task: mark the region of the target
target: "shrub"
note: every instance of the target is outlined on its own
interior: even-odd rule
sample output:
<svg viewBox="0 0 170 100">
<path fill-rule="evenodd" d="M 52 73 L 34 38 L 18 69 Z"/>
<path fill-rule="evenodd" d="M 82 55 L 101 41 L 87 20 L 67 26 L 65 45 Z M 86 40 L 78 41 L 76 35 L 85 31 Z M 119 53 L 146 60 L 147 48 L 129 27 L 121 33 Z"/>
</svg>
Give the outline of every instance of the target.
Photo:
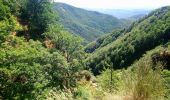
<svg viewBox="0 0 170 100">
<path fill-rule="evenodd" d="M 113 71 L 112 74 L 112 78 L 113 76 L 112 81 L 111 83 L 111 73 L 109 69 L 107 69 L 107 70 L 102 72 L 102 74 L 97 77 L 97 81 L 100 86 L 101 86 L 103 90 L 108 92 L 109 91 L 116 92 L 117 91 L 120 84 L 121 74 L 122 74 L 121 71 L 117 70 L 118 71 Z"/>
</svg>

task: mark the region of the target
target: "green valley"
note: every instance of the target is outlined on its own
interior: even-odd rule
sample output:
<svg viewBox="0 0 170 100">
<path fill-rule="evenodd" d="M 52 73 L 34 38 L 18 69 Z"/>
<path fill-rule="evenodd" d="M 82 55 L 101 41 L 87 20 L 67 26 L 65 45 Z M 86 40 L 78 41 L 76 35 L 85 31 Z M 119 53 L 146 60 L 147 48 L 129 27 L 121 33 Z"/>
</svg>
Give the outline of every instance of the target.
<svg viewBox="0 0 170 100">
<path fill-rule="evenodd" d="M 169 23 L 169 10 L 170 8 L 169 7 L 166 7 L 159 9 L 150 13 L 147 17 L 140 20 L 132 25 L 128 31 L 121 37 L 115 41 L 110 43 L 106 46 L 98 50 L 88 59 L 89 61 L 89 66 L 94 68 L 93 70 L 98 73 L 100 71 L 96 71 L 99 69 L 103 69 L 102 66 L 105 66 L 105 62 L 107 62 L 107 60 L 111 60 L 108 62 L 114 63 L 112 64 L 116 67 L 113 68 L 120 68 L 125 67 L 129 65 L 134 61 L 140 57 L 141 57 L 142 54 L 158 45 L 165 43 L 169 40 L 170 36 L 169 31 L 170 30 Z M 98 67 L 92 67 L 95 66 L 97 65 Z"/>
<path fill-rule="evenodd" d="M 0 0 L 0 100 L 170 100 L 170 6 L 167 6 L 156 9 L 151 12 L 146 16 L 139 18 L 141 19 L 132 18 L 133 22 L 126 19 L 118 19 L 110 15 L 103 14 L 93 11 L 89 11 L 62 3 L 54 2 L 54 0 Z"/>
</svg>

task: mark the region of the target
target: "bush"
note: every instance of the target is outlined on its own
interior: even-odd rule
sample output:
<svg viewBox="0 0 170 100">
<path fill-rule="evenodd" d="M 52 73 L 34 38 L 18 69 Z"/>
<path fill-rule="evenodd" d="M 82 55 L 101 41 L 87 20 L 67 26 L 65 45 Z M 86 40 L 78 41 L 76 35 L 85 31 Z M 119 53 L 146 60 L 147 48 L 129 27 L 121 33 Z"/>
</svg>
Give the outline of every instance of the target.
<svg viewBox="0 0 170 100">
<path fill-rule="evenodd" d="M 19 99 L 34 98 L 41 94 L 45 85 L 47 85 L 48 81 L 49 80 L 45 79 L 45 73 L 43 72 L 43 68 L 41 64 L 41 59 L 47 52 L 45 48 L 43 48 L 40 42 L 36 42 L 32 41 L 26 42 L 25 41 L 23 38 L 13 37 L 14 36 L 9 36 L 7 39 L 7 40 L 2 46 L 0 49 L 0 76 L 2 76 L 0 80 L 1 80 L 0 83 L 0 93 L 4 100 L 5 99 Z"/>
<path fill-rule="evenodd" d="M 107 69 L 107 70 L 102 72 L 102 74 L 97 77 L 97 81 L 99 85 L 100 86 L 101 86 L 103 90 L 109 92 L 109 91 L 116 92 L 117 91 L 120 84 L 121 74 L 122 74 L 121 71 L 117 70 L 118 71 L 113 71 L 112 76 L 113 78 L 111 83 L 111 73 L 109 69 Z"/>
</svg>

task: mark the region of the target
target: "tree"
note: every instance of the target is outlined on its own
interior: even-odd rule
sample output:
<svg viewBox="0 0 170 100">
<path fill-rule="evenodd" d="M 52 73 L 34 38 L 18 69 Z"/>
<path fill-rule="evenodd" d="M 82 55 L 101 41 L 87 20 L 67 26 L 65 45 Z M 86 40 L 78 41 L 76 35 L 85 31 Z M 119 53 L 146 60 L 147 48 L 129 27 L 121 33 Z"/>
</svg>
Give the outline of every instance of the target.
<svg viewBox="0 0 170 100">
<path fill-rule="evenodd" d="M 83 42 L 82 38 L 79 37 L 68 32 L 63 30 L 62 26 L 55 24 L 57 25 L 50 25 L 50 27 L 49 27 L 47 32 L 45 33 L 44 34 L 47 39 L 52 40 L 53 44 L 54 44 L 56 49 L 60 51 L 64 55 L 68 62 L 72 61 L 75 57 L 76 59 L 77 53 L 81 51 L 83 46 L 82 47 L 82 42 Z"/>
<path fill-rule="evenodd" d="M 55 80 L 59 78 L 60 77 L 56 78 L 57 75 L 54 73 L 58 73 L 56 72 L 61 71 L 59 72 L 61 75 L 59 80 L 63 80 L 58 82 L 61 82 L 59 83 L 54 83 L 56 84 L 60 84 L 60 87 L 63 88 L 69 88 L 76 85 L 76 82 L 78 78 L 78 74 L 83 68 L 84 64 L 83 60 L 85 56 L 85 54 L 82 47 L 82 42 L 83 42 L 81 38 L 72 34 L 68 32 L 63 30 L 63 27 L 57 24 L 54 25 L 50 25 L 48 29 L 48 31 L 43 34 L 46 38 L 46 40 L 51 41 L 52 44 L 54 45 L 53 52 L 56 55 L 54 59 L 52 60 L 54 65 L 51 66 L 51 68 L 50 73 Z M 53 61 L 55 58 L 59 58 L 63 60 L 60 61 L 64 61 L 64 62 L 67 66 L 60 67 L 59 70 L 55 62 L 57 61 Z M 56 54 L 55 52 L 57 51 L 58 53 Z M 63 65 L 65 64 L 61 64 L 59 65 Z"/>
<path fill-rule="evenodd" d="M 41 64 L 42 60 L 41 59 L 45 56 L 49 54 L 45 48 L 43 48 L 40 42 L 35 42 L 31 40 L 32 41 L 27 42 L 22 38 L 10 36 L 8 36 L 6 40 L 7 41 L 3 43 L 1 48 L 0 49 L 0 74 L 1 78 L 0 79 L 0 93 L 2 97 L 2 99 L 31 99 L 35 98 L 41 94 L 43 93 L 43 87 L 47 85 L 48 81 L 45 77 L 45 73 L 43 69 L 42 62 Z"/>
<path fill-rule="evenodd" d="M 44 33 L 50 24 L 56 23 L 57 19 L 56 13 L 54 12 L 52 7 L 51 0 L 27 0 L 26 7 L 27 8 L 22 9 L 21 16 L 22 21 L 26 20 L 27 21 L 26 24 L 28 24 L 28 28 L 29 32 L 28 32 L 31 37 L 31 38 L 36 39 L 40 38 L 41 36 L 42 38 L 42 33 Z"/>
<path fill-rule="evenodd" d="M 0 0 L 0 43 L 4 42 L 7 35 L 8 36 L 10 34 L 11 34 L 19 30 L 22 30 L 22 27 L 21 26 L 17 21 L 16 17 L 11 13 L 11 9 L 9 5 L 9 2 L 2 0 Z"/>
</svg>

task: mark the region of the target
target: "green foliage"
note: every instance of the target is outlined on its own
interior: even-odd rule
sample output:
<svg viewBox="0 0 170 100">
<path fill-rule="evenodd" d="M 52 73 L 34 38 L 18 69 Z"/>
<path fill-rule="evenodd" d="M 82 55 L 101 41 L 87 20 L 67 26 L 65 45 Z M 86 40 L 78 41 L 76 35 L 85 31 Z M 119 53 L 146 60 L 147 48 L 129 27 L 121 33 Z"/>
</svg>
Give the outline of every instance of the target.
<svg viewBox="0 0 170 100">
<path fill-rule="evenodd" d="M 11 10 L 13 8 L 10 8 L 9 3 L 3 0 L 0 0 L 0 43 L 4 42 L 7 35 L 12 34 L 10 33 L 15 32 L 21 30 L 22 30 L 22 28 L 18 22 L 17 24 L 17 20 L 16 17 L 12 15 Z"/>
<path fill-rule="evenodd" d="M 0 52 L 1 59 L 0 64 L 0 74 L 4 77 L 1 77 L 1 81 L 2 80 L 0 84 L 1 86 L 1 93 L 0 93 L 4 99 L 18 99 L 31 98 L 35 98 L 39 93 L 40 95 L 42 91 L 44 86 L 46 85 L 48 81 L 45 78 L 42 65 L 41 64 L 41 59 L 47 51 L 41 46 L 41 43 L 32 41 L 28 42 L 29 43 L 25 42 L 22 38 L 14 38 L 13 36 L 9 36 L 7 40 L 2 46 Z"/>
<path fill-rule="evenodd" d="M 47 85 L 51 87 L 56 87 L 58 89 L 64 89 L 74 87 L 76 86 L 76 83 L 79 78 L 78 73 L 81 69 L 81 64 L 77 62 L 77 64 L 75 61 L 68 63 L 65 57 L 60 55 L 58 52 L 55 52 L 45 57 L 44 58 L 44 62 L 42 64 L 44 63 L 44 68 L 46 69 L 44 69 L 47 74 L 46 77 L 46 78 L 51 82 Z"/>
<path fill-rule="evenodd" d="M 118 88 L 120 85 L 122 72 L 118 70 L 119 71 L 113 71 L 112 74 L 112 79 L 113 79 L 111 82 L 111 70 L 107 69 L 107 70 L 102 72 L 98 77 L 97 75 L 97 80 L 98 84 L 102 87 L 103 91 L 112 92 L 113 93 L 118 91 Z"/>
<path fill-rule="evenodd" d="M 0 79 L 0 98 L 5 99 L 33 99 L 37 98 L 42 99 L 46 97 L 47 93 L 51 88 L 64 89 L 74 87 L 76 86 L 76 83 L 79 78 L 78 73 L 83 67 L 83 61 L 85 53 L 82 50 L 82 39 L 67 32 L 62 29 L 56 27 L 61 27 L 55 23 L 56 19 L 51 10 L 51 3 L 47 0 L 30 0 L 28 1 L 24 1 L 19 3 L 11 1 L 12 2 L 6 2 L 2 7 L 10 8 L 10 10 L 6 9 L 6 12 L 2 12 L 3 15 L 0 21 L 1 32 L 0 39 L 1 37 L 0 56 L 0 76 L 2 76 Z M 43 32 L 47 38 L 50 39 L 55 46 L 56 47 L 52 49 L 48 49 L 44 47 L 39 41 L 35 41 L 31 40 L 27 41 L 23 38 L 15 36 L 21 29 L 22 32 L 22 28 L 19 23 L 20 22 L 24 27 L 28 25 L 28 31 L 26 28 L 22 33 L 31 35 L 33 31 L 35 37 L 29 37 L 34 39 L 37 38 L 36 36 L 40 37 Z M 13 6 L 17 4 L 16 8 Z M 13 16 L 16 14 L 17 18 Z M 9 14 L 8 17 L 5 13 Z"/>
<path fill-rule="evenodd" d="M 42 35 L 47 29 L 50 24 L 52 24 L 56 23 L 57 19 L 57 17 L 55 13 L 52 8 L 51 0 L 26 0 L 28 1 L 24 4 L 26 5 L 21 5 L 24 7 L 21 7 L 21 16 L 20 14 L 21 22 L 22 22 L 27 25 L 28 25 L 29 35 L 30 33 L 31 38 L 36 39 L 42 37 Z"/>
<path fill-rule="evenodd" d="M 169 98 L 169 73 L 167 70 L 161 71 L 160 67 L 154 66 L 158 63 L 146 63 L 141 58 L 137 64 L 132 65 L 132 70 L 125 71 L 126 77 L 119 77 L 124 73 L 121 71 L 113 71 L 112 75 L 113 77 L 112 83 L 110 80 L 110 70 L 107 70 L 97 77 L 97 82 L 93 79 L 91 72 L 87 71 L 82 71 L 89 64 L 94 73 L 99 72 L 106 66 L 113 63 L 115 68 L 125 66 L 132 63 L 137 57 L 146 51 L 162 43 L 166 43 L 169 38 L 169 8 L 167 7 L 163 8 L 151 13 L 146 19 L 143 19 L 134 24 L 129 28 L 125 30 L 119 30 L 112 33 L 99 39 L 90 47 L 90 52 L 97 51 L 86 61 L 89 63 L 85 63 L 85 60 L 88 55 L 83 51 L 83 47 L 82 45 L 83 39 L 64 30 L 63 27 L 56 23 L 56 16 L 52 7 L 51 0 L 0 0 L 0 99 L 14 100 L 23 99 L 63 99 L 94 100 L 102 99 L 112 87 L 115 94 L 121 84 L 126 94 L 131 88 L 130 92 L 135 99 L 143 99 L 147 98 L 151 99 L 165 97 Z M 91 18 L 99 23 L 97 23 L 90 21 L 90 15 L 85 19 L 81 20 L 88 25 L 81 25 L 86 28 L 94 26 L 100 29 L 99 31 L 105 32 L 113 28 L 121 27 L 122 24 L 117 20 L 110 20 L 112 17 L 99 14 L 95 12 L 87 12 L 87 15 L 92 13 L 96 18 Z M 166 52 L 162 52 L 164 53 L 159 60 L 168 65 L 169 59 L 161 59 L 165 57 L 168 58 L 169 54 Z M 149 62 L 154 62 L 152 58 L 156 55 L 151 55 L 157 51 L 154 51 L 149 54 L 149 58 L 145 60 Z M 115 22 L 118 26 L 109 26 L 111 22 Z M 24 34 L 25 38 L 19 37 L 21 32 Z M 45 42 L 35 41 L 31 39 L 38 39 Z M 73 16 L 79 19 L 83 16 Z M 100 22 L 100 20 L 106 20 L 108 22 Z M 107 23 L 108 27 L 103 28 Z M 77 13 L 77 10 L 71 9 Z M 102 19 L 96 17 L 105 17 Z M 101 23 L 105 25 L 100 27 Z M 91 32 L 95 32 L 95 28 L 94 30 Z M 164 77 L 165 81 L 162 81 Z M 72 27 L 77 28 L 73 25 Z"/>
<path fill-rule="evenodd" d="M 113 64 L 115 69 L 117 69 L 129 66 L 135 60 L 142 56 L 142 54 L 158 45 L 162 44 L 167 42 L 169 38 L 170 25 L 169 20 L 170 22 L 170 17 L 169 7 L 164 7 L 164 8 L 156 10 L 148 16 L 148 18 L 138 22 L 139 23 L 135 23 L 132 28 L 127 31 L 124 36 L 121 37 L 115 41 L 104 47 L 95 52 L 88 60 L 87 58 L 88 64 L 92 70 L 95 74 L 99 74 L 102 69 L 106 66 L 103 62 L 107 61 L 107 59 L 110 59 Z"/>
<path fill-rule="evenodd" d="M 87 86 L 78 86 L 78 88 L 76 92 L 75 93 L 76 98 L 79 100 L 80 99 L 85 100 L 89 100 L 89 98 L 92 98 L 92 94 L 89 92 L 91 92 L 89 87 Z"/>
<path fill-rule="evenodd" d="M 163 70 L 162 75 L 162 76 L 165 80 L 165 86 L 167 90 L 166 98 L 169 99 L 170 97 L 170 71 L 168 70 Z"/>
<path fill-rule="evenodd" d="M 105 33 L 113 32 L 112 31 L 112 30 L 126 26 L 124 22 L 124 21 L 118 19 L 112 16 L 99 13 L 98 12 L 88 11 L 81 9 L 73 7 L 72 6 L 60 3 L 56 3 L 54 9 L 58 12 L 60 19 L 60 21 L 64 26 L 67 30 L 82 37 L 89 42 L 94 40 Z"/>
<path fill-rule="evenodd" d="M 0 44 L 0 77 L 1 75 L 0 82 L 0 99 L 44 99 L 48 93 L 47 93 L 51 88 L 64 89 L 74 87 L 76 86 L 77 81 L 80 77 L 78 72 L 83 68 L 83 61 L 85 53 L 83 52 L 81 42 L 82 44 L 82 39 L 67 32 L 62 29 L 56 27 L 61 27 L 56 23 L 56 18 L 53 13 L 51 8 L 52 8 L 50 1 L 46 0 L 28 0 L 20 2 L 16 2 L 12 1 L 0 2 L 1 8 L 0 6 L 1 13 L 0 24 L 1 29 L 0 32 L 1 33 L 0 38 L 1 39 Z M 38 41 L 28 40 L 27 42 L 24 38 L 16 36 L 20 32 L 18 31 L 22 31 L 25 35 L 28 34 L 32 35 L 33 32 L 35 37 L 29 37 L 33 39 L 37 38 L 36 36 L 40 37 L 43 32 L 47 38 L 55 45 L 55 48 L 50 49 L 43 47 L 42 43 Z M 22 30 L 21 23 L 24 28 L 28 26 L 28 30 L 26 29 Z"/>
<path fill-rule="evenodd" d="M 169 77 L 168 73 L 170 73 L 166 70 L 163 70 L 164 66 L 166 66 L 165 62 L 153 59 L 155 54 L 160 54 L 165 50 L 170 50 L 167 48 L 165 48 L 161 46 L 159 46 L 152 50 L 151 50 L 145 54 L 138 60 L 133 64 L 126 70 L 122 72 L 122 75 L 121 80 L 124 80 L 119 82 L 121 82 L 119 89 L 120 94 L 122 94 L 126 96 L 130 96 L 131 98 L 137 100 L 135 99 L 143 100 L 147 99 L 151 100 L 168 99 L 169 97 Z M 156 57 L 158 57 L 157 55 Z"/>
<path fill-rule="evenodd" d="M 79 60 L 83 59 L 82 57 L 84 56 L 80 55 L 82 56 L 77 55 L 84 52 L 81 52 L 82 48 L 82 42 L 83 42 L 82 38 L 79 37 L 71 34 L 71 33 L 68 32 L 63 30 L 61 26 L 55 25 L 57 26 L 53 25 L 50 25 L 47 32 L 45 33 L 44 34 L 46 38 L 52 40 L 52 42 L 55 46 L 56 49 L 60 50 L 60 52 L 64 55 L 68 62 L 73 61 L 74 58 L 80 58 Z"/>
<path fill-rule="evenodd" d="M 90 53 L 91 53 L 97 50 L 98 49 L 99 49 L 111 43 L 121 36 L 125 35 L 123 33 L 126 31 L 124 30 L 114 30 L 113 32 L 104 36 L 99 38 L 95 41 L 89 44 L 85 47 L 85 52 Z"/>
<path fill-rule="evenodd" d="M 56 50 L 61 54 L 58 54 L 63 56 L 61 57 L 56 54 L 53 58 L 51 64 L 55 64 L 53 65 L 48 68 L 50 72 L 49 73 L 54 79 L 52 79 L 52 82 L 59 82 L 60 88 L 65 88 L 74 87 L 79 76 L 77 75 L 80 70 L 83 69 L 84 65 L 83 64 L 83 60 L 85 56 L 85 54 L 82 49 L 82 40 L 81 38 L 71 34 L 71 33 L 68 32 L 63 30 L 61 26 L 55 25 L 50 25 L 47 32 L 43 34 L 47 39 L 51 40 L 53 45 L 54 45 L 54 50 Z M 62 66 L 58 69 L 57 70 L 55 66 L 57 66 L 56 64 L 58 64 L 55 60 L 56 58 L 61 59 L 60 62 L 64 62 L 60 64 Z M 57 73 L 59 76 L 59 77 L 56 75 Z M 49 62 L 51 61 L 47 61 L 47 63 Z M 56 80 L 60 80 L 61 81 L 58 81 Z M 64 72 L 61 72 L 62 71 Z M 59 73 L 61 74 L 58 74 Z"/>
<path fill-rule="evenodd" d="M 111 88 L 112 88 L 116 91 L 111 91 L 115 93 L 113 94 L 123 99 L 138 100 L 164 100 L 169 99 L 169 71 L 167 70 L 163 70 L 163 67 L 167 65 L 166 64 L 164 61 L 160 62 L 157 60 L 156 64 L 154 59 L 153 61 L 153 58 L 156 57 L 152 55 L 159 53 L 157 54 L 161 54 L 163 50 L 169 50 L 168 46 L 167 48 L 160 46 L 159 46 L 152 50 L 151 50 L 144 55 L 143 56 L 143 57 L 138 60 L 133 64 L 126 70 L 117 71 L 113 71 L 114 74 L 113 75 L 114 84 L 112 86 L 114 87 L 110 87 L 110 84 L 109 84 L 111 80 L 110 70 L 107 70 L 98 76 L 98 81 L 103 90 L 103 91 L 107 91 Z M 110 98 L 112 97 L 107 97 Z"/>
<path fill-rule="evenodd" d="M 0 0 L 0 20 L 3 20 L 10 17 L 10 8 L 5 4 L 4 0 Z"/>
<path fill-rule="evenodd" d="M 105 95 L 103 89 L 102 91 L 100 87 L 96 87 L 91 84 L 91 83 L 86 82 L 82 84 L 80 84 L 78 85 L 74 93 L 74 98 L 77 100 L 103 100 L 103 98 Z"/>
<path fill-rule="evenodd" d="M 49 52 L 48 49 L 44 48 L 40 42 L 36 42 L 31 40 L 28 42 L 21 38 L 10 36 L 9 36 L 0 49 L 0 75 L 2 76 L 0 80 L 1 80 L 0 87 L 1 91 L 0 93 L 4 99 L 26 99 L 42 98 L 41 95 L 43 96 L 44 93 L 48 87 L 55 87 L 58 89 L 63 89 L 72 87 L 76 87 L 76 83 L 79 78 L 78 73 L 80 69 L 81 71 L 81 63 L 78 62 L 78 60 L 74 59 L 72 61 L 68 62 L 66 58 L 59 53 L 59 51 Z"/>
</svg>

